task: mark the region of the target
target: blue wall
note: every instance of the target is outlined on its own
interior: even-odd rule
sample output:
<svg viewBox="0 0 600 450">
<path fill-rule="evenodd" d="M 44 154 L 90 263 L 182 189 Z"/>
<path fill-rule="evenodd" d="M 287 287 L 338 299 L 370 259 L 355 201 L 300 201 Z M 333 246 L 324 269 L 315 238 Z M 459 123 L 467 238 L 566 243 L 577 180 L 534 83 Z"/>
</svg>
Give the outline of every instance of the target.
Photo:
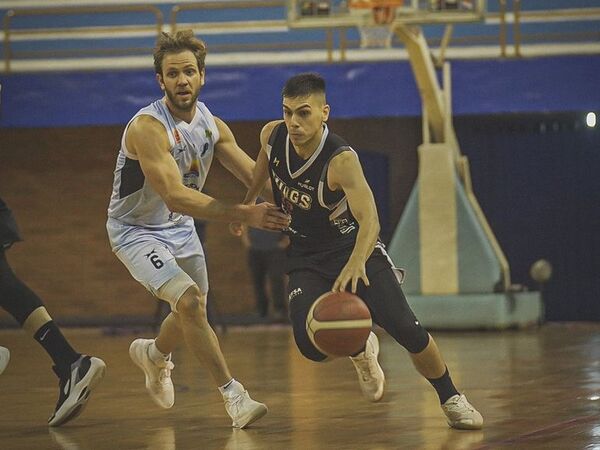
<svg viewBox="0 0 600 450">
<path fill-rule="evenodd" d="M 465 117 L 457 120 L 456 127 L 462 150 L 469 157 L 474 189 L 485 213 L 511 266 L 513 282 L 538 288 L 529 275 L 530 264 L 541 258 L 549 260 L 555 271 L 545 291 L 548 320 L 600 320 L 600 148 L 600 130 L 587 128 L 582 114 L 537 114 L 532 115 L 509 115 L 501 117 Z"/>
<path fill-rule="evenodd" d="M 421 111 L 420 101 L 410 66 L 407 62 L 362 63 L 243 67 L 207 67 L 207 85 L 201 96 L 215 114 L 226 120 L 265 120 L 281 117 L 280 90 L 287 77 L 301 71 L 315 70 L 323 74 L 328 82 L 329 101 L 332 105 L 332 115 L 339 118 L 419 116 Z M 600 110 L 600 90 L 597 85 L 600 71 L 600 55 L 511 60 L 456 61 L 452 64 L 454 113 L 458 115 L 521 112 Z M 138 109 L 161 95 L 150 68 L 146 71 L 18 74 L 0 77 L 2 85 L 2 113 L 0 117 L 0 127 L 41 127 L 124 124 Z"/>
</svg>

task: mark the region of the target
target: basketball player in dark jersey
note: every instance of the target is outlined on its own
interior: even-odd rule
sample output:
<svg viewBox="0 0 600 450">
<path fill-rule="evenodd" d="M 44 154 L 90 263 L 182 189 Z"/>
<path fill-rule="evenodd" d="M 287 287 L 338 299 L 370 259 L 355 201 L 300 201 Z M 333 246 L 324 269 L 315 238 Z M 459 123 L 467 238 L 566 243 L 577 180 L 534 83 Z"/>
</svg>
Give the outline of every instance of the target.
<svg viewBox="0 0 600 450">
<path fill-rule="evenodd" d="M 59 379 L 59 398 L 54 412 L 48 420 L 49 426 L 59 426 L 77 417 L 86 405 L 92 390 L 102 378 L 105 372 L 105 364 L 101 359 L 76 352 L 63 335 L 48 313 L 41 299 L 24 284 L 13 272 L 6 258 L 5 252 L 12 244 L 22 240 L 10 208 L 0 199 L 0 306 L 15 318 L 18 322 L 44 349 L 54 362 L 53 369 Z M 0 346 L 0 374 L 8 363 L 9 353 L 6 348 Z"/>
<path fill-rule="evenodd" d="M 253 204 L 266 179 L 271 178 L 276 204 L 292 217 L 287 232 L 291 242 L 288 250 L 289 308 L 296 344 L 303 355 L 314 362 L 327 359 L 311 342 L 306 331 L 306 317 L 313 303 L 325 292 L 350 289 L 364 300 L 368 306 L 374 322 L 380 326 L 408 351 L 416 368 L 435 388 L 449 425 L 460 429 L 481 429 L 483 424 L 482 416 L 455 387 L 435 342 L 414 316 L 401 289 L 399 272 L 394 267 L 378 237 L 380 228 L 373 194 L 365 178 L 356 152 L 340 137 L 330 132 L 326 124 L 330 109 L 325 100 L 325 82 L 318 74 L 306 73 L 289 78 L 283 90 L 283 121 L 269 122 L 261 131 L 261 148 L 255 168 L 253 184 L 244 201 Z M 351 359 L 357 371 L 362 392 L 368 400 L 376 402 L 382 399 L 385 377 L 377 360 L 379 345 L 376 335 L 371 332 L 364 350 Z"/>
</svg>

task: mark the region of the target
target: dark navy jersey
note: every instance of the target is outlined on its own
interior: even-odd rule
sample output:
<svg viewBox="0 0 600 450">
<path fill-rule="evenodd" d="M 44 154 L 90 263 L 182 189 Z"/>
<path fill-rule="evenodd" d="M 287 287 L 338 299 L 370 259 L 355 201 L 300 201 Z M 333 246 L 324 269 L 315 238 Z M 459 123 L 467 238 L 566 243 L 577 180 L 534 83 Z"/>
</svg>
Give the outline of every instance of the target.
<svg viewBox="0 0 600 450">
<path fill-rule="evenodd" d="M 358 223 L 351 212 L 344 191 L 330 191 L 327 181 L 327 171 L 332 158 L 344 151 L 354 151 L 342 138 L 332 133 L 324 125 L 322 141 L 309 159 L 304 160 L 299 157 L 289 139 L 286 124 L 282 123 L 275 127 L 269 139 L 267 150 L 269 157 L 269 170 L 276 204 L 285 212 L 291 215 L 291 223 L 286 232 L 291 238 L 290 257 L 325 252 L 336 249 L 353 249 L 358 229 Z"/>
<path fill-rule="evenodd" d="M 16 222 L 12 213 L 4 201 L 0 197 L 0 249 L 8 248 L 15 242 L 22 240 L 19 233 Z"/>
</svg>

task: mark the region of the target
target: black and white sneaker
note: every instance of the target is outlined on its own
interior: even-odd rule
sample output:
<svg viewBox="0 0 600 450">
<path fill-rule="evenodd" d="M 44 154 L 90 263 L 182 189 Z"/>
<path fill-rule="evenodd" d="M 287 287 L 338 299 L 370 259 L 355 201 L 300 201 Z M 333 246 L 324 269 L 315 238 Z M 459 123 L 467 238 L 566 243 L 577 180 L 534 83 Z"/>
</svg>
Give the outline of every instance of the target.
<svg viewBox="0 0 600 450">
<path fill-rule="evenodd" d="M 59 398 L 54 412 L 48 421 L 49 426 L 59 426 L 79 416 L 85 407 L 91 392 L 104 376 L 106 368 L 104 361 L 98 358 L 86 355 L 82 355 L 79 359 L 71 365 L 69 373 L 62 373 L 53 365 L 53 369 L 59 378 Z"/>
</svg>

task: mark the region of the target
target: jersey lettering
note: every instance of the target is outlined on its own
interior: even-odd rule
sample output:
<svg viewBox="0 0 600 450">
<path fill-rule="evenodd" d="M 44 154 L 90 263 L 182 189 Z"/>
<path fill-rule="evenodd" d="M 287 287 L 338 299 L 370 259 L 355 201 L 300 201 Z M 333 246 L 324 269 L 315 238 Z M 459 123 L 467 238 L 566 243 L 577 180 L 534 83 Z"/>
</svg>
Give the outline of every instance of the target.
<svg viewBox="0 0 600 450">
<path fill-rule="evenodd" d="M 273 179 L 283 198 L 287 199 L 288 201 L 304 210 L 310 210 L 312 203 L 312 197 L 308 194 L 297 190 L 288 186 L 273 172 Z"/>
</svg>

